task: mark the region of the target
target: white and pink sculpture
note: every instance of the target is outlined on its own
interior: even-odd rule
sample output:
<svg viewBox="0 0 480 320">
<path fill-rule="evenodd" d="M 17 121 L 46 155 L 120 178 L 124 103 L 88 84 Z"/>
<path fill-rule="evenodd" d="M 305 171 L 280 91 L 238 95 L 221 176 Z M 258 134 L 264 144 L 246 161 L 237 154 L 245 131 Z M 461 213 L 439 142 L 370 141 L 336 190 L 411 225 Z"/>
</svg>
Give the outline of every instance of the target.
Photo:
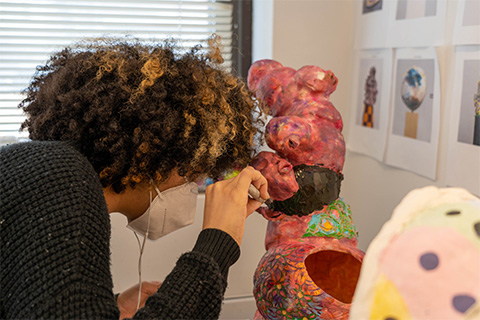
<svg viewBox="0 0 480 320">
<path fill-rule="evenodd" d="M 454 320 L 467 320 L 480 319 L 480 200 L 465 190 L 454 188 L 437 188 L 432 186 L 410 192 L 395 209 L 392 216 L 369 246 L 364 259 L 360 277 L 352 305 L 350 319 L 408 320 L 412 319 L 431 320 L 445 319 Z"/>
</svg>

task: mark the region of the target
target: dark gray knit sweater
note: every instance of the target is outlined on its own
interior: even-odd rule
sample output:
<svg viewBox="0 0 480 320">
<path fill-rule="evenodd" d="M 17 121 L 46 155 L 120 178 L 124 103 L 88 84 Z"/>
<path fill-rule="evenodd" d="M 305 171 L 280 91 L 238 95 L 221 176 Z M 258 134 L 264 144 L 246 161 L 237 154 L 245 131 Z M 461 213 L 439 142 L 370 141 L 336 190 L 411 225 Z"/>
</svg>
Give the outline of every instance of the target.
<svg viewBox="0 0 480 320">
<path fill-rule="evenodd" d="M 110 268 L 110 221 L 98 176 L 87 159 L 72 147 L 60 142 L 26 142 L 3 147 L 0 151 L 0 319 L 118 319 L 119 311 L 116 305 Z M 153 319 L 207 319 L 218 318 L 226 285 L 226 278 L 229 267 L 238 259 L 240 252 L 238 245 L 228 234 L 216 229 L 209 229 L 201 232 L 193 250 L 181 256 L 172 272 L 167 276 L 158 292 L 148 299 L 145 307 L 137 312 L 134 318 Z"/>
</svg>

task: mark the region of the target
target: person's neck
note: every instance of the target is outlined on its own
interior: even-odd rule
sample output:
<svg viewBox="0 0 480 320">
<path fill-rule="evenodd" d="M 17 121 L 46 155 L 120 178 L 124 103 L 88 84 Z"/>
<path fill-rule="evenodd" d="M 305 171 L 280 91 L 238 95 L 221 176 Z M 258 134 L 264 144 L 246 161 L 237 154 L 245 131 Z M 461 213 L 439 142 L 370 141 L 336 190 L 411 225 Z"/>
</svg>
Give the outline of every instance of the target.
<svg viewBox="0 0 480 320">
<path fill-rule="evenodd" d="M 142 214 L 147 210 L 150 202 L 150 188 L 140 187 L 136 187 L 135 189 L 129 188 L 120 193 L 116 193 L 111 187 L 106 187 L 108 188 L 103 188 L 104 194 L 105 199 L 109 213 L 116 212 L 121 213 L 126 216 L 129 221 L 134 220 Z M 157 195 L 153 189 L 152 199 Z"/>
</svg>

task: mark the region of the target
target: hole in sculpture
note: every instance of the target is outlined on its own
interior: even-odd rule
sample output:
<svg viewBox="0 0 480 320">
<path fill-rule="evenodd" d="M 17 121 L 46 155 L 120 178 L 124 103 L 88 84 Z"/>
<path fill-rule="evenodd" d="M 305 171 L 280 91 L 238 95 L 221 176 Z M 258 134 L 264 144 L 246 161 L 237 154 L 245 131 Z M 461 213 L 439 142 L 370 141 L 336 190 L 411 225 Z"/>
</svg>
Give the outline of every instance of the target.
<svg viewBox="0 0 480 320">
<path fill-rule="evenodd" d="M 334 298 L 344 303 L 351 303 L 359 276 L 362 263 L 350 254 L 342 252 L 329 250 L 325 250 L 314 253 L 306 257 L 305 262 L 306 270 L 316 285 Z"/>
</svg>

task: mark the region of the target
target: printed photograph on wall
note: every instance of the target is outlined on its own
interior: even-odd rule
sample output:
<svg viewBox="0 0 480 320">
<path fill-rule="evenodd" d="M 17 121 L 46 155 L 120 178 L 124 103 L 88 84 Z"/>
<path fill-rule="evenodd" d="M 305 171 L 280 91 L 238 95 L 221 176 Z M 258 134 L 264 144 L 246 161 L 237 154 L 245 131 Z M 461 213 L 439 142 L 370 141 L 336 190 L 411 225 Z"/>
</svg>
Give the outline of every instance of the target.
<svg viewBox="0 0 480 320">
<path fill-rule="evenodd" d="M 463 67 L 463 81 L 461 97 L 460 114 L 458 129 L 458 142 L 470 144 L 480 147 L 480 60 L 465 60 Z"/>
<path fill-rule="evenodd" d="M 462 26 L 476 26 L 480 25 L 480 0 L 465 0 L 465 4 L 463 12 L 463 17 Z"/>
<path fill-rule="evenodd" d="M 455 27 L 453 37 L 453 45 L 480 44 L 480 0 L 458 0 L 457 7 L 457 11 L 455 23 Z"/>
<path fill-rule="evenodd" d="M 381 98 L 380 88 L 382 84 L 382 75 L 383 69 L 382 60 L 378 59 L 361 59 L 359 67 L 359 87 L 363 90 L 358 90 L 358 97 L 357 102 L 358 108 L 356 117 L 357 117 L 356 125 L 361 125 L 368 128 L 379 129 L 379 122 L 381 111 L 378 105 Z"/>
<path fill-rule="evenodd" d="M 437 12 L 437 0 L 398 0 L 397 6 L 396 19 L 399 20 L 412 19 L 426 17 L 431 16 L 435 16 Z"/>
<path fill-rule="evenodd" d="M 446 87 L 452 91 L 451 100 L 447 101 L 445 122 L 449 124 L 444 126 L 448 128 L 447 137 L 447 150 L 446 155 L 447 159 L 446 186 L 463 187 L 480 197 L 480 76 L 480 46 L 464 45 L 455 47 L 455 67 L 454 76 L 447 79 Z"/>
<path fill-rule="evenodd" d="M 354 71 L 352 79 L 352 87 L 349 128 L 349 133 L 346 139 L 347 149 L 373 158 L 379 161 L 383 161 L 387 137 L 388 126 L 390 115 L 390 93 L 392 78 L 392 65 L 393 53 L 391 49 L 379 49 L 375 50 L 364 50 L 356 52 L 354 63 Z"/>
<path fill-rule="evenodd" d="M 419 48 L 397 49 L 394 70 L 392 93 L 392 107 L 388 140 L 385 156 L 385 164 L 405 169 L 430 179 L 435 180 L 437 172 L 436 167 L 437 163 L 440 128 L 440 78 L 438 62 L 434 46 L 426 48 Z"/>
<path fill-rule="evenodd" d="M 364 14 L 369 13 L 375 11 L 382 10 L 383 0 L 363 0 L 363 9 L 362 13 Z"/>
<path fill-rule="evenodd" d="M 388 45 L 397 48 L 401 47 L 405 48 L 441 46 L 447 43 L 445 28 L 447 5 L 447 0 L 398 0 L 393 2 L 395 8 L 391 11 L 389 28 L 388 33 Z"/>
<path fill-rule="evenodd" d="M 394 14 L 396 7 L 396 2 L 389 0 L 356 0 L 353 1 L 355 8 L 355 40 L 354 47 L 358 50 L 386 48 L 388 43 L 389 24 L 391 23 L 391 19 L 392 11 Z"/>
<path fill-rule="evenodd" d="M 402 136 L 427 142 L 431 142 L 432 120 L 433 93 L 434 65 L 434 60 L 430 59 L 404 59 L 397 62 L 394 103 L 393 134 Z"/>
</svg>

